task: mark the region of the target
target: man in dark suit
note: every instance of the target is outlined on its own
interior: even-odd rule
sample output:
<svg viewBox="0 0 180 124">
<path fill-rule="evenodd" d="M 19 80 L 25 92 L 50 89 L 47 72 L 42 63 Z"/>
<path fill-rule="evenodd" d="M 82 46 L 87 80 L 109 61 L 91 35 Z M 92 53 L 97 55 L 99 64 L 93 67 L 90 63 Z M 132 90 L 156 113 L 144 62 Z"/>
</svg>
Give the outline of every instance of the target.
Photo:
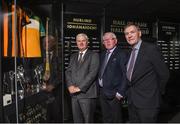
<svg viewBox="0 0 180 124">
<path fill-rule="evenodd" d="M 81 123 L 85 122 L 86 123 L 93 122 L 94 115 L 96 104 L 97 93 L 97 89 L 95 81 L 97 76 L 99 65 L 99 58 L 98 54 L 88 49 L 88 37 L 85 33 L 81 33 L 76 36 L 76 41 L 79 52 L 74 54 L 71 56 L 69 65 L 66 71 L 66 81 L 68 89 L 72 97 L 72 105 L 73 119 L 75 123 Z"/>
<path fill-rule="evenodd" d="M 127 66 L 127 74 L 128 90 L 127 94 L 128 98 L 128 104 L 129 118 L 130 122 L 155 122 L 157 121 L 157 117 L 159 110 L 161 98 L 161 93 L 165 92 L 164 91 L 165 85 L 168 80 L 169 76 L 169 71 L 163 60 L 163 58 L 157 46 L 158 45 L 154 43 L 150 43 L 142 41 L 141 36 L 142 34 L 140 28 L 136 25 L 131 23 L 124 27 L 124 29 L 125 37 L 128 43 L 132 46 L 132 50 L 130 56 Z"/>
<path fill-rule="evenodd" d="M 125 94 L 126 86 L 127 86 L 126 83 L 125 78 L 126 80 L 126 65 L 125 67 L 126 61 L 126 55 L 117 45 L 118 42 L 116 36 L 113 32 L 106 32 L 103 37 L 103 43 L 106 49 L 101 55 L 101 65 L 98 78 L 98 83 L 100 90 L 100 101 L 103 119 L 103 122 L 107 123 L 114 122 L 116 123 L 124 121 L 122 119 L 122 111 L 121 113 L 122 107 L 121 102 Z"/>
</svg>

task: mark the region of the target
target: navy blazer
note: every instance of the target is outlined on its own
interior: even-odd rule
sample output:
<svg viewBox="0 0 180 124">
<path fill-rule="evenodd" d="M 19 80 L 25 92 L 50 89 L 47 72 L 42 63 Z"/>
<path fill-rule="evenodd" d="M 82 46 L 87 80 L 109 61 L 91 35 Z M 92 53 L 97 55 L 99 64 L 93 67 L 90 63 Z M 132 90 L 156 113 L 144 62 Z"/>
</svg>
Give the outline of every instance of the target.
<svg viewBox="0 0 180 124">
<path fill-rule="evenodd" d="M 127 89 L 126 74 L 126 70 L 127 56 L 125 52 L 117 46 L 114 50 L 110 57 L 105 69 L 102 77 L 103 83 L 103 87 L 102 87 L 104 94 L 106 97 L 111 99 L 115 97 L 117 92 L 123 96 L 125 95 L 126 87 Z M 100 63 L 101 61 L 101 67 L 105 57 L 106 51 L 105 51 L 101 54 Z M 100 70 L 99 72 L 99 78 L 100 76 Z M 99 82 L 98 83 L 99 85 Z"/>
</svg>

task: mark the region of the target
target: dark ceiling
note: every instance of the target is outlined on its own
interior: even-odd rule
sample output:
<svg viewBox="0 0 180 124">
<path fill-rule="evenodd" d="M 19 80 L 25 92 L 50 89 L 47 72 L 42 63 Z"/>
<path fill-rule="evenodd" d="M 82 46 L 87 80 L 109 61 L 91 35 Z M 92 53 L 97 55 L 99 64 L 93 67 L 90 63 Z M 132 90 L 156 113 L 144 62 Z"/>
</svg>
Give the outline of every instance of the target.
<svg viewBox="0 0 180 124">
<path fill-rule="evenodd" d="M 148 16 L 152 17 L 156 16 L 159 17 L 176 18 L 180 19 L 180 15 L 179 17 L 180 11 L 180 0 L 64 0 L 66 1 L 65 3 L 71 7 L 72 6 L 76 6 L 74 7 L 73 7 L 76 11 L 76 7 L 78 8 L 82 8 L 85 10 L 89 8 L 87 7 L 93 8 L 93 10 L 99 10 L 103 8 L 104 10 L 112 15 L 131 16 Z M 83 5 L 85 6 L 80 6 Z"/>
<path fill-rule="evenodd" d="M 179 17 L 180 11 L 180 0 L 28 0 L 29 2 L 27 3 L 32 4 L 50 4 L 55 3 L 55 4 L 59 3 L 63 3 L 65 8 L 64 10 L 65 12 L 82 13 L 102 14 L 104 13 L 112 15 L 116 15 L 130 17 L 130 16 L 143 17 L 150 17 L 164 18 L 173 20 L 178 21 L 180 20 L 180 15 Z M 27 0 L 19 0 L 22 2 L 27 2 Z"/>
</svg>

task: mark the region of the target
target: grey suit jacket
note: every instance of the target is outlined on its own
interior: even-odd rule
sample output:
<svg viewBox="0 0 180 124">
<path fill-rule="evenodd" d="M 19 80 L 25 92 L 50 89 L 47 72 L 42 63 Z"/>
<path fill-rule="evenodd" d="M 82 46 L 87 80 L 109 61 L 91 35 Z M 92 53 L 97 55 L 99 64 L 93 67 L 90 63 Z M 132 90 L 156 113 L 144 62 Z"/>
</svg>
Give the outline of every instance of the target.
<svg viewBox="0 0 180 124">
<path fill-rule="evenodd" d="M 67 86 L 68 87 L 72 85 L 78 86 L 81 90 L 81 92 L 76 94 L 72 94 L 72 96 L 74 95 L 79 98 L 96 98 L 97 96 L 97 91 L 96 80 L 99 67 L 99 57 L 98 53 L 96 53 L 88 49 L 83 58 L 83 61 L 80 65 L 78 62 L 78 53 L 72 54 L 69 65 L 65 73 L 66 80 Z"/>
</svg>

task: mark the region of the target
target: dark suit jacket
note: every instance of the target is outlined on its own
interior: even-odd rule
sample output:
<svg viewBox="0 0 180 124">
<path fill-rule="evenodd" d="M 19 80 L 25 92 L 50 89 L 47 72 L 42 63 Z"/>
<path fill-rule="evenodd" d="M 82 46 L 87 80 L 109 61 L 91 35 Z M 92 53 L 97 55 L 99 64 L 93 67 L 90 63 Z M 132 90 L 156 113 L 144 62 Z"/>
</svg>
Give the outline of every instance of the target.
<svg viewBox="0 0 180 124">
<path fill-rule="evenodd" d="M 128 91 L 128 101 L 129 103 L 133 102 L 134 105 L 139 108 L 158 108 L 160 104 L 161 99 L 161 92 L 164 92 L 165 85 L 168 80 L 169 76 L 169 71 L 167 67 L 164 62 L 163 58 L 157 44 L 153 43 L 142 42 L 142 43 L 139 50 L 135 64 L 132 76 L 131 82 L 128 81 L 129 88 Z"/>
<path fill-rule="evenodd" d="M 78 86 L 81 90 L 81 92 L 75 95 L 79 98 L 96 98 L 97 96 L 97 87 L 95 82 L 97 75 L 99 67 L 99 57 L 98 53 L 96 53 L 90 50 L 87 50 L 83 58 L 83 62 L 80 64 L 78 64 L 78 53 L 76 53 L 71 56 L 69 65 L 66 71 L 66 80 L 67 86 L 73 85 Z"/>
<path fill-rule="evenodd" d="M 125 95 L 125 91 L 127 87 L 126 78 L 126 66 L 127 58 L 125 52 L 123 52 L 123 50 L 118 47 L 116 47 L 111 55 L 107 64 L 104 72 L 102 78 L 103 82 L 103 86 L 102 88 L 105 96 L 110 99 L 114 98 L 117 92 L 121 94 L 123 96 Z M 106 51 L 104 51 L 101 55 L 101 63 L 103 63 L 105 57 Z M 99 75 L 100 77 L 100 73 L 99 71 Z"/>
</svg>

